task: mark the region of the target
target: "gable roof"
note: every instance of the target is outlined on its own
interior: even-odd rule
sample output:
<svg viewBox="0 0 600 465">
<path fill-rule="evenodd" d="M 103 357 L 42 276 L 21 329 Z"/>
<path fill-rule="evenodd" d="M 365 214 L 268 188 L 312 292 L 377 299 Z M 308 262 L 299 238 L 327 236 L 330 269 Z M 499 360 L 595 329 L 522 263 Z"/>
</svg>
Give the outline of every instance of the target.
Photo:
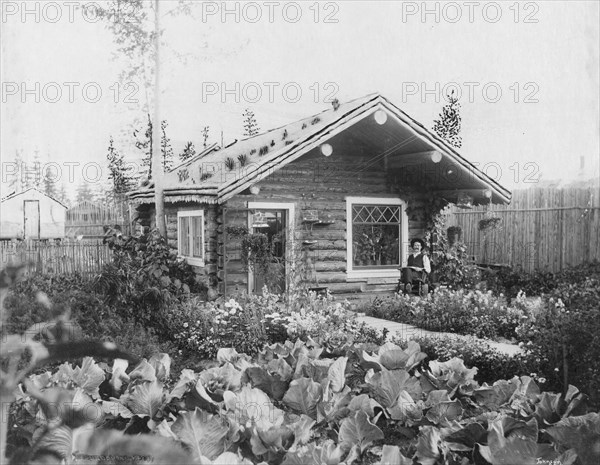
<svg viewBox="0 0 600 465">
<path fill-rule="evenodd" d="M 164 175 L 163 182 L 166 202 L 189 201 L 211 203 L 223 203 L 230 198 L 305 154 L 378 110 L 382 110 L 410 133 L 412 138 L 441 153 L 446 159 L 471 176 L 481 185 L 490 190 L 496 203 L 509 203 L 512 194 L 461 156 L 453 147 L 419 123 L 379 94 L 372 94 L 341 104 L 337 109 L 331 108 L 320 113 L 258 135 L 238 141 L 220 150 L 215 144 L 190 160 L 174 168 Z M 153 203 L 153 184 L 129 194 L 134 202 Z"/>
<path fill-rule="evenodd" d="M 3 202 L 25 194 L 31 191 L 34 191 L 43 196 L 44 196 L 57 203 L 66 209 L 69 208 L 61 202 L 52 197 L 48 195 L 42 191 L 34 187 L 31 187 L 21 192 L 13 192 L 1 200 Z"/>
</svg>

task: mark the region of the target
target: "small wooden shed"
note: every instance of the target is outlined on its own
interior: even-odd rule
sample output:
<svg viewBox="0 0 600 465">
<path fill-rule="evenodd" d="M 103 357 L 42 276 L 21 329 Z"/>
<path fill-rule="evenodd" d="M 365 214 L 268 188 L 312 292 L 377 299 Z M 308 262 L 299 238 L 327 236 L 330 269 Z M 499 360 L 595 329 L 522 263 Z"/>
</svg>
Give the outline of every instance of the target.
<svg viewBox="0 0 600 465">
<path fill-rule="evenodd" d="M 266 235 L 285 264 L 284 282 L 278 288 L 287 290 L 302 267 L 312 267 L 312 287 L 326 286 L 330 291 L 343 295 L 393 290 L 400 276 L 399 268 L 407 262 L 411 238 L 424 237 L 428 225 L 420 213 L 433 198 L 460 204 L 466 198 L 471 204 L 510 203 L 511 193 L 462 157 L 455 149 L 379 94 L 374 94 L 335 106 L 321 113 L 240 141 L 221 149 L 213 146 L 165 174 L 163 181 L 168 241 L 188 263 L 196 266 L 218 292 L 228 294 L 244 290 L 259 293 L 265 281 L 261 273 L 253 273 L 244 266 L 239 240 L 231 232 L 244 231 Z M 141 219 L 151 226 L 154 220 L 154 189 L 152 183 L 130 194 Z"/>
<path fill-rule="evenodd" d="M 129 231 L 129 219 L 128 204 L 124 201 L 116 202 L 112 204 L 103 204 L 98 202 L 88 201 L 81 201 L 68 209 L 66 216 L 66 235 L 69 237 L 76 237 L 81 236 L 86 239 L 99 239 L 104 237 L 107 227 L 117 228 L 121 229 L 124 233 Z"/>
<path fill-rule="evenodd" d="M 55 199 L 32 187 L 22 192 L 14 193 L 3 199 L 0 204 L 0 239 L 31 239 L 35 240 L 46 239 L 61 239 L 65 237 L 65 224 L 67 207 Z"/>
</svg>

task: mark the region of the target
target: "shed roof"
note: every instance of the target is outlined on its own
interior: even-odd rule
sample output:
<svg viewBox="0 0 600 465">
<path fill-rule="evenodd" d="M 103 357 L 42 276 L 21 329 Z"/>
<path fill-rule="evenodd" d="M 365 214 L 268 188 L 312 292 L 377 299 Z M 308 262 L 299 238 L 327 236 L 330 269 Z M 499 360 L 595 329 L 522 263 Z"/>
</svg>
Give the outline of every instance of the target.
<svg viewBox="0 0 600 465">
<path fill-rule="evenodd" d="M 3 198 L 2 198 L 1 202 L 5 202 L 6 201 L 22 195 L 24 195 L 31 192 L 32 191 L 36 192 L 41 195 L 46 197 L 55 202 L 66 209 L 69 208 L 61 202 L 52 197 L 48 195 L 42 191 L 34 187 L 31 187 L 21 192 L 13 192 L 7 196 Z"/>
<path fill-rule="evenodd" d="M 354 131 L 372 146 L 377 146 L 378 152 L 373 153 L 373 157 L 399 155 L 402 163 L 406 160 L 407 145 L 411 144 L 412 150 L 423 153 L 427 150 L 436 151 L 469 177 L 469 182 L 449 183 L 440 187 L 440 191 L 452 190 L 491 191 L 493 203 L 510 203 L 510 192 L 462 157 L 453 147 L 412 118 L 379 94 L 370 94 L 284 126 L 236 142 L 222 149 L 214 145 L 191 159 L 177 166 L 164 175 L 163 182 L 166 202 L 190 201 L 209 203 L 219 203 L 223 202 L 310 151 L 329 141 L 341 142 L 347 131 Z M 131 200 L 141 203 L 153 203 L 153 183 L 130 194 Z M 390 121 L 384 126 L 359 123 L 380 110 L 384 111 Z M 384 138 L 389 146 L 383 145 Z"/>
</svg>

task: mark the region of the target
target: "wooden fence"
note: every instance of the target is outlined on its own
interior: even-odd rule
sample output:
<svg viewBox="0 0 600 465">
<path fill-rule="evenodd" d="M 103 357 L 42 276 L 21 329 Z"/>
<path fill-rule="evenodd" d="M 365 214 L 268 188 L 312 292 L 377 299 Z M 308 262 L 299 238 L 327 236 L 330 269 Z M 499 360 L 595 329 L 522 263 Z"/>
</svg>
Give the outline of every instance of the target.
<svg viewBox="0 0 600 465">
<path fill-rule="evenodd" d="M 120 227 L 123 234 L 130 234 L 129 219 L 129 208 L 127 202 L 122 200 L 111 204 L 102 204 L 95 202 L 83 201 L 69 208 L 66 213 L 66 236 L 72 238 L 80 236 L 89 239 L 103 238 L 105 226 L 115 227 L 116 226 Z"/>
<path fill-rule="evenodd" d="M 112 254 L 108 246 L 99 241 L 89 242 L 59 242 L 22 241 L 20 242 L 12 241 L 8 242 L 0 242 L 0 268 L 10 265 L 22 264 L 26 266 L 29 273 L 67 274 L 76 273 L 89 276 L 99 273 L 105 263 L 111 262 Z"/>
<path fill-rule="evenodd" d="M 526 271 L 542 270 L 547 271 L 559 271 L 568 266 L 580 264 L 587 261 L 600 260 L 600 196 L 597 188 L 534 188 L 514 191 L 512 203 L 507 206 L 491 205 L 492 214 L 501 218 L 500 229 L 484 232 L 479 230 L 479 221 L 484 218 L 489 207 L 477 207 L 471 210 L 463 210 L 453 206 L 447 216 L 447 226 L 458 226 L 462 228 L 462 239 L 467 245 L 469 253 L 477 263 L 510 265 L 514 267 L 521 267 Z"/>
</svg>

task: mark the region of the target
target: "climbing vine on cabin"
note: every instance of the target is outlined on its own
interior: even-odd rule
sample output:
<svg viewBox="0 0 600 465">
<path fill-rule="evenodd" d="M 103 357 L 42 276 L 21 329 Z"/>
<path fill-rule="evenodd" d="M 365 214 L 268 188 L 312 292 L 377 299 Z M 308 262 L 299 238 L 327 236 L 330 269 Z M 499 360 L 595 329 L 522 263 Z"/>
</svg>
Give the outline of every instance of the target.
<svg viewBox="0 0 600 465">
<path fill-rule="evenodd" d="M 400 197 L 406 200 L 408 205 L 406 212 L 410 221 L 424 223 L 424 227 L 426 231 L 425 237 L 423 238 L 430 251 L 435 265 L 439 254 L 447 251 L 449 246 L 445 231 L 445 220 L 443 212 L 450 202 L 443 198 L 438 196 L 430 195 L 424 198 L 421 196 L 417 196 L 414 192 L 400 189 Z"/>
</svg>

